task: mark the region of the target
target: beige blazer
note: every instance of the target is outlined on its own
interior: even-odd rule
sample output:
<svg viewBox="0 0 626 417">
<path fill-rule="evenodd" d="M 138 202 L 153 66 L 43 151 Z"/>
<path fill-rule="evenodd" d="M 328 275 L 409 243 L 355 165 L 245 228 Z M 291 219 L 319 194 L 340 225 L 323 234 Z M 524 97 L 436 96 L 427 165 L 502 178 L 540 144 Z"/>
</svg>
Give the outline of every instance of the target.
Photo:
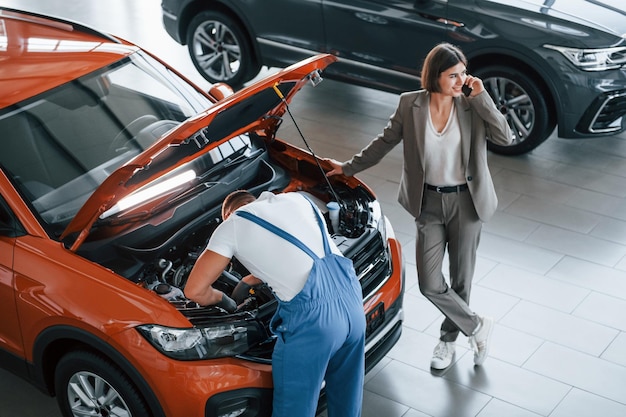
<svg viewBox="0 0 626 417">
<path fill-rule="evenodd" d="M 393 148 L 402 140 L 404 157 L 403 168 L 398 194 L 398 200 L 403 207 L 416 218 L 420 216 L 424 186 L 425 170 L 428 164 L 424 156 L 425 128 L 428 118 L 429 93 L 424 90 L 403 93 L 400 97 L 399 105 L 381 134 L 349 161 L 342 164 L 344 174 L 351 176 L 376 164 Z M 476 211 L 480 219 L 485 222 L 493 215 L 497 207 L 497 198 L 487 162 L 487 139 L 499 145 L 511 144 L 512 138 L 511 132 L 505 117 L 498 111 L 488 92 L 484 91 L 474 97 L 468 98 L 463 96 L 454 98 L 455 102 L 461 135 L 461 149 L 466 179 Z"/>
</svg>

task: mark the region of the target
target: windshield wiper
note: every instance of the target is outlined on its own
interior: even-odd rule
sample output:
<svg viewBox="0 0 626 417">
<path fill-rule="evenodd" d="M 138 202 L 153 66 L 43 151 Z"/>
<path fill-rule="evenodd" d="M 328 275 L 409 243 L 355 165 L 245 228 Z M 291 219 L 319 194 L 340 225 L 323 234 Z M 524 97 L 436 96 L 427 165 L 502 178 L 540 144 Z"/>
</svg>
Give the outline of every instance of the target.
<svg viewBox="0 0 626 417">
<path fill-rule="evenodd" d="M 247 146 L 237 151 L 237 152 L 205 172 L 197 178 L 202 182 L 208 177 L 213 176 L 220 173 L 225 170 L 230 168 L 243 162 L 251 160 L 255 158 L 260 154 L 264 152 L 264 150 L 260 148 L 247 155 L 245 154 L 245 150 L 247 150 Z M 236 156 L 232 156 L 236 154 Z"/>
</svg>

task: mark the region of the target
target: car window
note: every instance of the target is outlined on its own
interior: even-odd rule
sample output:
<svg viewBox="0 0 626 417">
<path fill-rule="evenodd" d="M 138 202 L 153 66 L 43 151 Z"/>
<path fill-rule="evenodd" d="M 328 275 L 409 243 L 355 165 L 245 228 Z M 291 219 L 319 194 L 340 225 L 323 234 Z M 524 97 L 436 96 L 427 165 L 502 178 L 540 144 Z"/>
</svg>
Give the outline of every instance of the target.
<svg viewBox="0 0 626 417">
<path fill-rule="evenodd" d="M 32 206 L 45 224 L 61 227 L 69 221 L 96 188 L 116 169 L 151 145 L 163 134 L 181 122 L 213 105 L 208 98 L 193 88 L 148 55 L 140 52 L 97 72 L 69 82 L 55 89 L 4 110 L 0 115 L 0 129 L 4 134 L 0 163 L 21 193 Z"/>
<path fill-rule="evenodd" d="M 4 199 L 0 197 L 0 236 L 15 237 L 23 234 L 24 230 L 22 226 L 19 222 L 15 217 L 12 211 Z"/>
</svg>

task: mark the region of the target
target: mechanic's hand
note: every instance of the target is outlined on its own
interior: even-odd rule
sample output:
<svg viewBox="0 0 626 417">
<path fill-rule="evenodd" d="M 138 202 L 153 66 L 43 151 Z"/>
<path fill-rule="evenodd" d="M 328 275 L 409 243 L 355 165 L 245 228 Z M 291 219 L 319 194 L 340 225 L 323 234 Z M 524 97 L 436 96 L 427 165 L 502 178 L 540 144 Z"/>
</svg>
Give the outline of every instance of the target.
<svg viewBox="0 0 626 417">
<path fill-rule="evenodd" d="M 237 307 L 237 305 L 234 300 L 223 293 L 221 301 L 215 304 L 216 306 L 220 307 L 230 313 L 232 313 L 236 311 Z"/>
<path fill-rule="evenodd" d="M 255 277 L 251 273 L 241 279 L 232 292 L 231 296 L 235 301 L 239 305 L 247 298 L 251 295 L 251 290 L 256 286 L 263 284 L 263 281 Z"/>
<path fill-rule="evenodd" d="M 235 287 L 231 294 L 231 296 L 238 306 L 240 304 L 250 295 L 250 289 L 253 287 L 247 283 L 242 279 Z"/>
</svg>

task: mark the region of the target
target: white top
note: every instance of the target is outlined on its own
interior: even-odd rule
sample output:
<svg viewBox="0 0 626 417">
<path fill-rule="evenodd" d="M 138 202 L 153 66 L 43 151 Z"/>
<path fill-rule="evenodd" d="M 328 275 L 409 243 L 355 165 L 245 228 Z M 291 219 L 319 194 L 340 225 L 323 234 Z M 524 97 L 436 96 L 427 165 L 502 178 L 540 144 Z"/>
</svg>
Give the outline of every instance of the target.
<svg viewBox="0 0 626 417">
<path fill-rule="evenodd" d="M 309 275 L 313 261 L 310 256 L 291 243 L 247 219 L 240 217 L 233 212 L 229 218 L 216 228 L 206 248 L 228 258 L 235 257 L 256 277 L 267 283 L 280 300 L 289 301 L 301 291 Z M 274 194 L 270 192 L 263 192 L 257 200 L 241 207 L 236 211 L 247 211 L 258 216 L 291 234 L 300 240 L 321 258 L 324 254 L 322 236 L 315 214 L 309 201 L 297 193 Z M 325 238 L 328 239 L 331 250 L 337 254 L 342 254 L 327 234 L 324 223 Z"/>
<path fill-rule="evenodd" d="M 428 123 L 425 136 L 425 159 L 426 163 L 425 172 L 425 183 L 436 186 L 449 186 L 460 185 L 466 183 L 461 153 L 461 137 L 459 123 L 456 114 L 456 106 L 453 105 L 445 127 L 441 132 L 437 132 L 432 122 L 431 116 L 429 111 Z"/>
</svg>

